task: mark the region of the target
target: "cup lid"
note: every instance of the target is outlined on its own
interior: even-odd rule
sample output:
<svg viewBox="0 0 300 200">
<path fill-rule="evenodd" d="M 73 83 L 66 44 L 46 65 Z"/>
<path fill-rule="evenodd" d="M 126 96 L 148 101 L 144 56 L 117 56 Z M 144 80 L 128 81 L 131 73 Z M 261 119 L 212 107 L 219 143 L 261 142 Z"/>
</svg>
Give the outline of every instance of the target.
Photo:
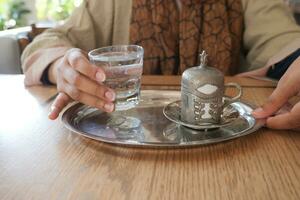
<svg viewBox="0 0 300 200">
<path fill-rule="evenodd" d="M 213 67 L 209 67 L 207 64 L 207 60 L 208 54 L 204 51 L 203 50 L 201 54 L 199 54 L 200 61 L 200 65 L 198 66 L 193 67 L 186 70 L 184 72 L 182 76 L 182 82 L 183 84 L 187 84 L 191 82 L 195 82 L 197 80 L 201 80 L 205 79 L 205 80 L 209 79 L 209 80 L 218 82 L 218 80 L 222 80 L 225 78 L 224 77 L 223 73 L 219 70 Z"/>
</svg>

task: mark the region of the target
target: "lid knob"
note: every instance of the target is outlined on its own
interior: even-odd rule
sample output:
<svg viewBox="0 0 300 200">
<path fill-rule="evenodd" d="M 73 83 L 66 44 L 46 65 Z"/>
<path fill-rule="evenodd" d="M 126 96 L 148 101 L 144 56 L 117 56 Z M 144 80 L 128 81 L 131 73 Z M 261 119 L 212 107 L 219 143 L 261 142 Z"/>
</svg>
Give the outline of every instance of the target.
<svg viewBox="0 0 300 200">
<path fill-rule="evenodd" d="M 205 51 L 204 49 L 200 55 L 199 53 L 200 61 L 200 66 L 199 67 L 201 68 L 206 66 L 207 64 L 207 57 L 208 55 Z"/>
</svg>

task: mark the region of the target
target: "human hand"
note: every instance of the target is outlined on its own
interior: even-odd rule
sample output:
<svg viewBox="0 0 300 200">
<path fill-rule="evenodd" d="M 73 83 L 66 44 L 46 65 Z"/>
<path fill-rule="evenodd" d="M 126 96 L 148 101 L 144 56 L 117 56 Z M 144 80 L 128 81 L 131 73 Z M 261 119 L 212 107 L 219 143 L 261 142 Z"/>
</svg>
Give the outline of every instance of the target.
<svg viewBox="0 0 300 200">
<path fill-rule="evenodd" d="M 299 95 L 300 89 L 300 58 L 297 58 L 292 64 L 286 72 L 279 81 L 277 86 L 267 101 L 262 107 L 257 109 L 252 113 L 254 117 L 259 118 L 267 118 L 266 126 L 273 129 L 298 129 L 299 131 L 300 125 L 300 100 L 293 106 L 288 103 L 289 99 L 295 96 Z"/>
<path fill-rule="evenodd" d="M 48 117 L 53 120 L 57 118 L 59 114 L 67 104 L 74 100 L 82 103 L 99 109 L 108 112 L 112 112 L 114 109 L 115 92 L 111 89 L 107 87 L 102 84 L 106 77 L 104 71 L 100 68 L 90 63 L 87 57 L 86 53 L 79 49 L 73 49 L 69 50 L 64 57 L 54 62 L 51 66 L 49 71 L 53 72 L 52 80 L 56 83 L 59 93 L 51 107 L 51 109 Z"/>
</svg>

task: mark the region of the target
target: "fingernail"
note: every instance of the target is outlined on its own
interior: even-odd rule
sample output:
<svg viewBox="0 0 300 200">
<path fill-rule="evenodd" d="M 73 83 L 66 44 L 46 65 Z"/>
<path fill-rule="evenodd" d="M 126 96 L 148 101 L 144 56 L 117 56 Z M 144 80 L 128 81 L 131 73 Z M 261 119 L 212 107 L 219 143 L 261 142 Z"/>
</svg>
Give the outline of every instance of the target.
<svg viewBox="0 0 300 200">
<path fill-rule="evenodd" d="M 52 120 L 56 119 L 55 118 L 55 116 L 52 110 L 48 113 L 48 118 Z"/>
<path fill-rule="evenodd" d="M 261 107 L 256 109 L 252 112 L 254 113 L 258 113 L 263 112 L 263 109 Z"/>
<path fill-rule="evenodd" d="M 57 109 L 55 106 L 51 106 L 50 109 L 49 113 L 48 114 L 48 118 L 52 120 L 56 119 L 57 115 L 56 117 L 57 114 L 53 111 Z"/>
<path fill-rule="evenodd" d="M 56 109 L 56 106 L 51 106 L 50 108 L 50 112 L 51 112 Z"/>
<path fill-rule="evenodd" d="M 108 112 L 112 112 L 114 108 L 114 105 L 110 103 L 104 105 L 104 109 Z"/>
<path fill-rule="evenodd" d="M 258 118 L 258 119 L 267 117 L 269 115 L 266 115 L 266 114 L 262 108 L 258 108 L 254 110 L 251 114 L 256 118 Z"/>
<path fill-rule="evenodd" d="M 98 72 L 96 74 L 96 79 L 101 82 L 104 82 L 105 81 L 105 77 L 104 73 Z"/>
<path fill-rule="evenodd" d="M 108 90 L 105 94 L 105 97 L 112 101 L 116 100 L 115 99 L 115 94 L 113 92 L 109 91 Z"/>
<path fill-rule="evenodd" d="M 48 118 L 52 120 L 54 119 L 53 113 L 51 112 L 48 113 Z"/>
</svg>

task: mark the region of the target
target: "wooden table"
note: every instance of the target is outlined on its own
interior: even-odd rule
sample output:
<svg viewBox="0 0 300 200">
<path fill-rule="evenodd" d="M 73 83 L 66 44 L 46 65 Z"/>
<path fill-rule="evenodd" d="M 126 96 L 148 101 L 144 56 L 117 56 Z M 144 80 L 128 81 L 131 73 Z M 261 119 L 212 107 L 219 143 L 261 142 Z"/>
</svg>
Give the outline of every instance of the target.
<svg viewBox="0 0 300 200">
<path fill-rule="evenodd" d="M 52 98 L 56 92 L 54 88 L 37 87 L 25 88 L 23 84 L 23 76 L 9 76 L 1 75 L 0 80 L 0 89 L 1 93 L 0 104 L 0 199 L 149 199 L 252 199 L 279 199 L 300 200 L 300 132 L 268 130 L 264 128 L 253 134 L 228 142 L 212 145 L 186 149 L 143 149 L 119 147 L 84 138 L 69 131 L 64 127 L 60 120 L 51 121 L 46 118 Z M 228 77 L 226 81 L 236 81 L 243 85 L 244 89 L 243 99 L 261 105 L 271 93 L 275 85 L 268 82 Z M 177 88 L 181 77 L 143 77 L 144 88 Z"/>
</svg>

